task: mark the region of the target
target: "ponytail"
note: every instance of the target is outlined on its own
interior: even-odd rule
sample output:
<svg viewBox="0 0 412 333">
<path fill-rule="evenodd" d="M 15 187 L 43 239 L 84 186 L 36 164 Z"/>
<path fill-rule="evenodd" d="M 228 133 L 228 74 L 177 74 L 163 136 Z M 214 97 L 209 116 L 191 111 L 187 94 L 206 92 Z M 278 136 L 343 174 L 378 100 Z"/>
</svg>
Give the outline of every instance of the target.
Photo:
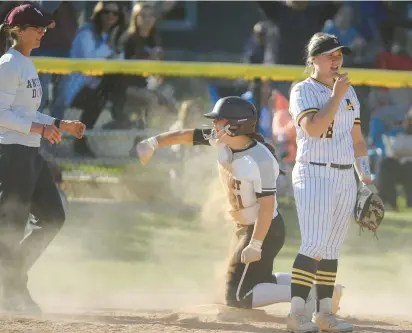
<svg viewBox="0 0 412 333">
<path fill-rule="evenodd" d="M 0 27 L 0 56 L 4 55 L 7 51 L 9 47 L 10 33 L 8 32 L 10 32 L 9 28 L 7 24 L 1 24 Z"/>
<path fill-rule="evenodd" d="M 274 156 L 276 159 L 276 152 L 275 147 L 271 144 L 265 141 L 264 137 L 260 134 L 256 132 L 248 134 L 249 137 L 265 145 L 268 149 Z"/>
<path fill-rule="evenodd" d="M 277 161 L 278 161 L 276 154 L 276 150 L 274 146 L 271 144 L 265 141 L 264 137 L 260 134 L 256 132 L 254 132 L 246 135 L 255 140 L 265 145 L 266 148 L 270 151 Z M 282 170 L 280 170 L 280 174 L 282 175 L 286 175 L 286 172 Z"/>
</svg>

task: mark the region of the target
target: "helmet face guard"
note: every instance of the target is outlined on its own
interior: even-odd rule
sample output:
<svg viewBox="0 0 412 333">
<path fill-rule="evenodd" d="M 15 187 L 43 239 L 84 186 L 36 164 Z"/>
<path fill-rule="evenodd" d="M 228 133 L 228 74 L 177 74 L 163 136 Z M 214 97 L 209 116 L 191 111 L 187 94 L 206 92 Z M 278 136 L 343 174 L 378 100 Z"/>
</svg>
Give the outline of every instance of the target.
<svg viewBox="0 0 412 333">
<path fill-rule="evenodd" d="M 228 124 L 229 126 L 227 130 L 225 131 L 228 135 L 233 137 L 234 136 L 246 135 L 248 134 L 255 133 L 256 129 L 256 121 L 253 119 L 242 119 L 238 120 L 230 119 Z"/>
</svg>

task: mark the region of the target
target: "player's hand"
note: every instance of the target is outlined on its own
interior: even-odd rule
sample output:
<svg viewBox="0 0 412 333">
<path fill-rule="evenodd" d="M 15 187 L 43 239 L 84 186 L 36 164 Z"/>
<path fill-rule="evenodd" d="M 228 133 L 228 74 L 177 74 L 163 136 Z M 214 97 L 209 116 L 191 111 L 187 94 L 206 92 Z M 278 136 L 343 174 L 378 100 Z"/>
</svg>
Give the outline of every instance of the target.
<svg viewBox="0 0 412 333">
<path fill-rule="evenodd" d="M 241 262 L 245 264 L 246 264 L 258 261 L 261 259 L 261 246 L 262 242 L 255 240 L 252 239 L 251 241 L 246 248 L 244 248 L 241 254 Z"/>
<path fill-rule="evenodd" d="M 362 183 L 366 185 L 371 185 L 369 184 L 373 185 L 373 181 L 371 176 L 364 176 L 366 175 L 362 176 L 361 177 L 360 179 Z"/>
<path fill-rule="evenodd" d="M 348 90 L 350 85 L 350 81 L 347 73 L 343 73 L 345 74 L 338 74 L 334 83 L 333 90 L 333 96 L 335 96 L 341 100 L 343 99 L 346 94 Z"/>
<path fill-rule="evenodd" d="M 86 127 L 83 123 L 77 120 L 72 121 L 68 120 L 62 120 L 60 123 L 60 128 L 61 130 L 71 134 L 80 139 L 82 138 Z"/>
<path fill-rule="evenodd" d="M 44 125 L 43 129 L 41 133 L 42 137 L 46 138 L 51 144 L 57 144 L 61 142 L 62 135 L 61 134 L 60 130 L 54 125 Z"/>
<path fill-rule="evenodd" d="M 138 157 L 143 165 L 146 165 L 153 155 L 154 152 L 158 146 L 158 143 L 156 138 L 155 137 L 151 137 L 140 142 L 136 145 L 136 152 Z"/>
</svg>

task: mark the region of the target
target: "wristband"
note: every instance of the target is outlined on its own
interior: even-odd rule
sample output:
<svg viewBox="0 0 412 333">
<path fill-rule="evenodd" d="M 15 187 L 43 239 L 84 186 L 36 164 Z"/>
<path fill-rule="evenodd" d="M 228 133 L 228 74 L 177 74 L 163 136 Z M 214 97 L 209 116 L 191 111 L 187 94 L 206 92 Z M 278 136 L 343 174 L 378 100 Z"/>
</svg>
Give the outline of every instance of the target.
<svg viewBox="0 0 412 333">
<path fill-rule="evenodd" d="M 355 163 L 355 168 L 358 175 L 360 179 L 363 179 L 365 177 L 371 177 L 371 173 L 369 163 L 369 157 L 367 156 L 359 156 L 361 157 L 357 157 Z"/>
<path fill-rule="evenodd" d="M 156 137 L 151 137 L 146 140 L 149 145 L 150 145 L 153 150 L 157 149 L 159 146 L 158 139 L 157 141 Z"/>
<path fill-rule="evenodd" d="M 57 128 L 60 128 L 60 124 L 61 120 L 59 119 L 55 119 L 54 124 Z"/>
<path fill-rule="evenodd" d="M 42 131 L 41 136 L 44 137 L 44 133 L 45 131 L 46 125 L 43 125 L 42 127 Z"/>
<path fill-rule="evenodd" d="M 255 239 L 251 239 L 250 243 L 249 244 L 252 248 L 258 251 L 261 251 L 261 249 L 263 242 Z"/>
</svg>

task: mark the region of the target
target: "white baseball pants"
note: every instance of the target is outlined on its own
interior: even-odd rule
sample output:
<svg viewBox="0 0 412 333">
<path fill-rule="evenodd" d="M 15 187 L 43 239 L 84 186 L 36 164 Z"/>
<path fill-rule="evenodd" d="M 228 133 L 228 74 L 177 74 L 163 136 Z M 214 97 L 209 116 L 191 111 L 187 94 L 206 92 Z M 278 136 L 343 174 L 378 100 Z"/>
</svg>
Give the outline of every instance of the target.
<svg viewBox="0 0 412 333">
<path fill-rule="evenodd" d="M 343 243 L 347 236 L 349 225 L 353 218 L 357 189 L 354 168 L 342 170 L 325 166 L 320 166 L 297 162 L 294 167 L 292 175 L 293 186 L 297 210 L 302 241 L 299 253 L 313 258 L 318 257 L 331 260 L 338 259 L 339 253 Z"/>
</svg>

